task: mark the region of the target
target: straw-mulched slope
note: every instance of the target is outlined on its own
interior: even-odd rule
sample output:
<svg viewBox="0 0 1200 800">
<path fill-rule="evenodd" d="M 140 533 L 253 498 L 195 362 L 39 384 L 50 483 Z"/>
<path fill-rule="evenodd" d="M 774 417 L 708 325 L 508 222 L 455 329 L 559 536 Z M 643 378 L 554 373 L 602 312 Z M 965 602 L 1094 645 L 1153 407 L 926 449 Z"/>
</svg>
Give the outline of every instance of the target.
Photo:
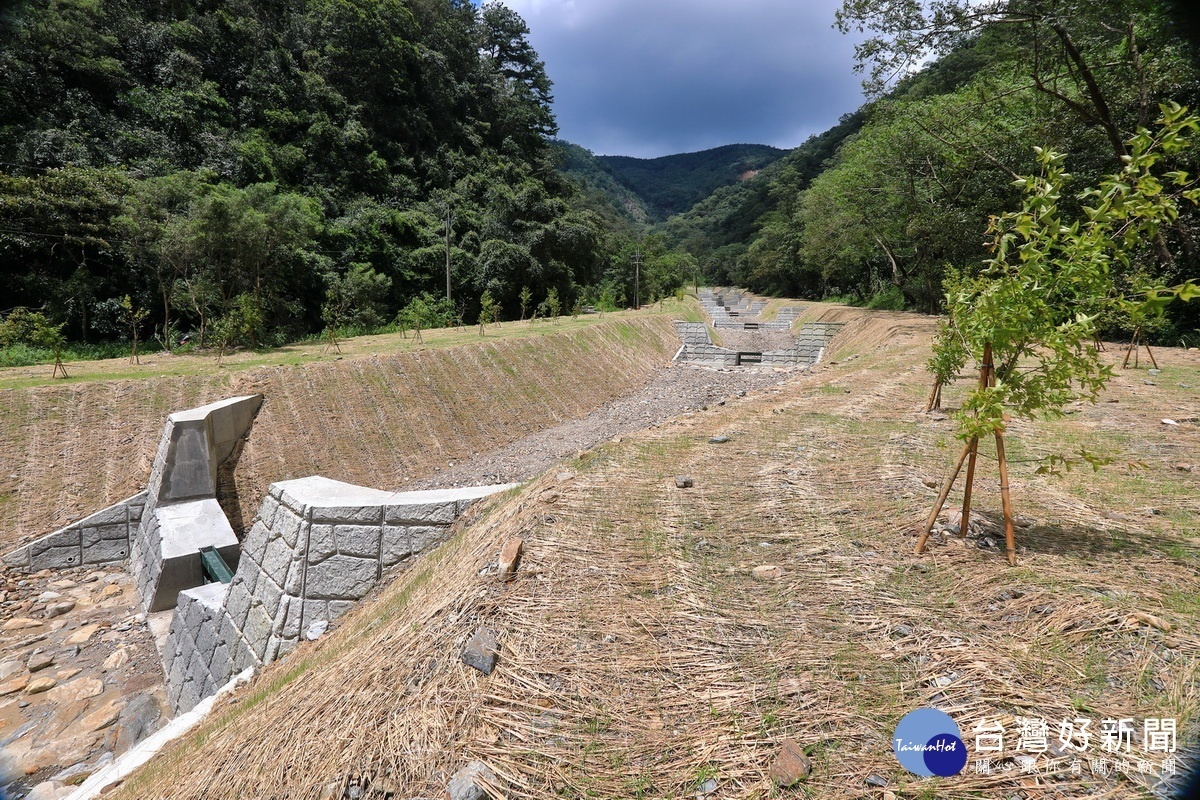
<svg viewBox="0 0 1200 800">
<path fill-rule="evenodd" d="M 1197 714 L 1197 571 L 1198 473 L 1174 469 L 1178 447 L 1200 452 L 1197 423 L 1160 424 L 1196 400 L 1180 383 L 1200 386 L 1200 355 L 1160 351 L 1164 371 L 1150 388 L 1144 371 L 1117 378 L 1109 402 L 1043 425 L 1012 425 L 1013 493 L 1022 518 L 1018 567 L 1007 567 L 1002 552 L 953 539 L 916 558 L 913 534 L 955 449 L 949 422 L 920 414 L 930 383 L 922 370 L 932 323 L 910 316 L 840 312 L 853 322 L 828 365 L 789 383 L 597 448 L 477 512 L 444 547 L 408 567 L 378 599 L 354 612 L 331 634 L 268 669 L 196 732 L 126 782 L 116 798 L 339 798 L 351 777 L 374 788 L 361 797 L 439 797 L 449 775 L 471 759 L 483 760 L 501 777 L 503 797 L 690 797 L 716 783 L 712 798 L 882 797 L 881 778 L 898 797 L 1138 797 L 1144 793 L 1131 778 L 1072 776 L 1061 758 L 1056 775 L 1003 771 L 924 782 L 902 771 L 890 751 L 893 728 L 905 712 L 931 704 L 950 712 L 973 747 L 973 726 L 999 718 L 1015 738 L 1014 717 L 1094 718 L 1178 717 L 1182 731 Z M 1056 480 L 1034 475 L 1030 454 L 1085 437 L 1095 447 L 1111 440 L 1138 466 Z M 814 770 L 803 791 L 780 795 L 766 774 L 784 736 L 812 749 Z M 501 650 L 497 671 L 486 677 L 458 659 L 466 639 L 484 624 L 498 632 Z M 492 572 L 500 547 L 519 534 L 527 551 L 517 581 L 501 586 Z M 989 526 L 998 520 L 993 464 L 985 459 L 975 497 Z M 778 565 L 782 577 L 760 581 L 750 574 L 759 565 Z M 677 490 L 673 475 L 691 474 L 696 487 Z"/>
<path fill-rule="evenodd" d="M 262 393 L 266 399 L 227 491 L 234 497 L 225 506 L 236 521 L 250 517 L 272 481 L 318 474 L 353 483 L 385 488 L 434 473 L 446 463 L 492 449 L 540 429 L 581 416 L 644 383 L 652 371 L 668 361 L 679 344 L 668 317 L 654 316 L 611 320 L 564 332 L 439 348 L 211 374 L 77 383 L 5 390 L 0 399 L 0 553 L 137 492 L 145 484 L 166 414 L 239 394 Z"/>
</svg>

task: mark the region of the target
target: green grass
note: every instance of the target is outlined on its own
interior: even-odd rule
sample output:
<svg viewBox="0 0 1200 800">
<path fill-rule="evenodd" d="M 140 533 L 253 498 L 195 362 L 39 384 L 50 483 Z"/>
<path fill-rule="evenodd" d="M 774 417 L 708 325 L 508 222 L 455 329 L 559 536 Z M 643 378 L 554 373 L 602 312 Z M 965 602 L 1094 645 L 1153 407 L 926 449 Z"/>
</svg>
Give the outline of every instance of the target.
<svg viewBox="0 0 1200 800">
<path fill-rule="evenodd" d="M 485 336 L 481 337 L 477 326 L 454 327 L 422 331 L 422 342 L 418 343 L 412 334 L 389 333 L 339 339 L 340 350 L 327 348 L 326 339 L 318 338 L 289 343 L 280 347 L 238 351 L 226 354 L 218 365 L 218 351 L 179 350 L 175 353 L 163 353 L 155 344 L 152 349 L 140 349 L 141 364 L 128 363 L 128 348 L 126 344 L 99 345 L 80 351 L 74 346 L 63 356 L 69 378 L 53 378 L 51 363 L 10 365 L 6 370 L 0 359 L 0 390 L 103 380 L 133 380 L 162 377 L 224 374 L 261 367 L 286 367 L 366 356 L 445 348 L 477 343 L 551 336 L 590 328 L 616 318 L 623 321 L 616 333 L 622 343 L 637 345 L 649 334 L 639 326 L 629 324 L 631 320 L 655 317 L 677 318 L 700 310 L 695 300 L 688 299 L 681 303 L 674 300 L 641 311 L 560 317 L 557 321 L 507 322 L 499 326 L 489 326 Z"/>
<path fill-rule="evenodd" d="M 61 352 L 61 357 L 64 362 L 90 361 L 121 358 L 128 358 L 132 349 L 129 342 L 106 342 L 94 343 L 78 342 L 71 344 Z M 33 366 L 41 364 L 50 365 L 54 363 L 54 352 L 47 348 L 40 348 L 21 343 L 17 343 L 0 349 L 0 368 Z M 139 355 L 148 356 L 162 351 L 161 345 L 156 341 L 139 343 Z"/>
<path fill-rule="evenodd" d="M 1200 594 L 1190 591 L 1172 590 L 1163 593 L 1162 597 L 1164 607 L 1186 618 L 1200 618 Z"/>
</svg>

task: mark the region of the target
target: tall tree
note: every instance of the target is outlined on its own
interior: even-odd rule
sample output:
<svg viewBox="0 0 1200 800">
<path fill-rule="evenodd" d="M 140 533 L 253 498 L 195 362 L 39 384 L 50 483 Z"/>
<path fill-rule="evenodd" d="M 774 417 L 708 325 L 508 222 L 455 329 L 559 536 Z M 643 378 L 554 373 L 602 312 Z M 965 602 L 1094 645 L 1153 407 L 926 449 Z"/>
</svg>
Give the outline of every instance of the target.
<svg viewBox="0 0 1200 800">
<path fill-rule="evenodd" d="M 1116 157 L 1127 156 L 1126 138 L 1150 123 L 1177 75 L 1178 54 L 1170 45 L 1170 35 L 1155 0 L 916 0 L 900 3 L 883 0 L 844 0 L 836 21 L 842 32 L 865 31 L 873 34 L 855 48 L 859 69 L 869 73 L 863 85 L 875 96 L 912 72 L 929 55 L 945 55 L 985 31 L 1003 29 L 1023 74 L 1033 88 L 1059 102 L 1064 110 L 1102 131 Z"/>
<path fill-rule="evenodd" d="M 515 12 L 500 2 L 488 2 L 481 7 L 479 29 L 479 46 L 485 60 L 485 66 L 495 77 L 493 96 L 501 123 L 500 132 L 503 137 L 510 137 L 529 155 L 535 154 L 528 148 L 533 147 L 540 154 L 544 151 L 546 138 L 556 135 L 558 129 L 551 110 L 551 82 L 546 74 L 544 64 L 528 41 L 529 30 L 525 21 Z"/>
</svg>

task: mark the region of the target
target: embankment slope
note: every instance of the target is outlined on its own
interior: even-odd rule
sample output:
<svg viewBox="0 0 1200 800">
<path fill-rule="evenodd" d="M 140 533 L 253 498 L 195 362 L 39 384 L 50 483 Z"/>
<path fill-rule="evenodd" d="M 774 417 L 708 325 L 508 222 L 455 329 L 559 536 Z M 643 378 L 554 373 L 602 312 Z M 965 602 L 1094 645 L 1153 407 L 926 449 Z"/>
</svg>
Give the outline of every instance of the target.
<svg viewBox="0 0 1200 800">
<path fill-rule="evenodd" d="M 581 416 L 644 383 L 654 370 L 670 360 L 679 344 L 668 317 L 648 315 L 606 320 L 590 326 L 557 333 L 311 363 L 195 375 L 87 382 L 4 390 L 0 395 L 0 552 L 48 532 L 138 491 L 146 480 L 166 414 L 232 396 L 262 392 L 266 399 L 231 481 L 222 486 L 230 516 L 250 519 L 270 482 L 315 474 L 372 487 L 397 488 L 409 481 L 435 474 L 447 464 L 494 448 L 567 419 Z"/>
<path fill-rule="evenodd" d="M 509 797 L 690 797 L 711 778 L 726 798 L 776 797 L 767 770 L 785 737 L 809 749 L 814 767 L 803 794 L 813 797 L 873 797 L 881 778 L 901 797 L 930 789 L 898 766 L 889 741 L 899 717 L 923 705 L 950 709 L 971 742 L 971 726 L 996 719 L 1014 731 L 1014 716 L 1115 718 L 1196 717 L 1200 641 L 1194 627 L 1200 583 L 1198 472 L 1175 469 L 1178 449 L 1200 452 L 1200 425 L 1161 425 L 1195 399 L 1181 384 L 1200 385 L 1200 355 L 1161 349 L 1157 386 L 1144 385 L 1145 372 L 1120 373 L 1104 402 L 1052 422 L 1011 424 L 1012 491 L 1022 520 L 1016 569 L 984 538 L 950 539 L 915 558 L 912 532 L 935 498 L 935 483 L 954 455 L 952 420 L 920 413 L 929 387 L 923 368 L 934 321 L 907 315 L 827 309 L 853 325 L 827 364 L 784 383 L 593 449 L 513 494 L 476 509 L 452 540 L 402 573 L 379 598 L 350 614 L 336 630 L 267 670 L 211 719 L 112 794 L 118 799 L 227 797 L 336 798 L 352 776 L 375 787 L 362 797 L 439 797 L 450 775 L 473 758 L 491 765 Z M 1036 474 L 1033 456 L 1082 443 L 1110 445 L 1144 467 L 1050 478 Z M 1038 796 L 1144 796 L 1134 779 L 1074 776 L 1063 770 L 1038 777 Z M 939 795 L 1007 797 L 1023 791 L 1029 777 L 1016 770 L 986 775 L 969 770 L 936 786 Z M 498 634 L 501 659 L 488 677 L 458 660 L 464 641 L 485 624 Z M 978 517 L 994 534 L 1000 505 L 986 448 L 975 497 Z M 517 580 L 502 585 L 490 571 L 504 542 L 519 534 L 527 551 Z M 673 475 L 691 474 L 696 486 L 678 490 Z M 966 381 L 946 393 L 954 405 Z"/>
</svg>

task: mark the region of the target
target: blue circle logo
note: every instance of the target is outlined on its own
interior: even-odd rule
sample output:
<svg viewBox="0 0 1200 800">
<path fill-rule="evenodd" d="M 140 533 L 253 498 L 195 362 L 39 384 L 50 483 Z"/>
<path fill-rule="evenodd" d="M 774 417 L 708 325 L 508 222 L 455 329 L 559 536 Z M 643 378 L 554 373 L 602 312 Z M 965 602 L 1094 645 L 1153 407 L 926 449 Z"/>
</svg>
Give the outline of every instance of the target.
<svg viewBox="0 0 1200 800">
<path fill-rule="evenodd" d="M 957 724 L 944 712 L 931 708 L 923 708 L 912 711 L 903 717 L 897 727 L 893 739 L 893 750 L 900 764 L 911 773 L 925 777 L 949 777 L 960 773 L 967 763 L 967 751 Z"/>
</svg>

